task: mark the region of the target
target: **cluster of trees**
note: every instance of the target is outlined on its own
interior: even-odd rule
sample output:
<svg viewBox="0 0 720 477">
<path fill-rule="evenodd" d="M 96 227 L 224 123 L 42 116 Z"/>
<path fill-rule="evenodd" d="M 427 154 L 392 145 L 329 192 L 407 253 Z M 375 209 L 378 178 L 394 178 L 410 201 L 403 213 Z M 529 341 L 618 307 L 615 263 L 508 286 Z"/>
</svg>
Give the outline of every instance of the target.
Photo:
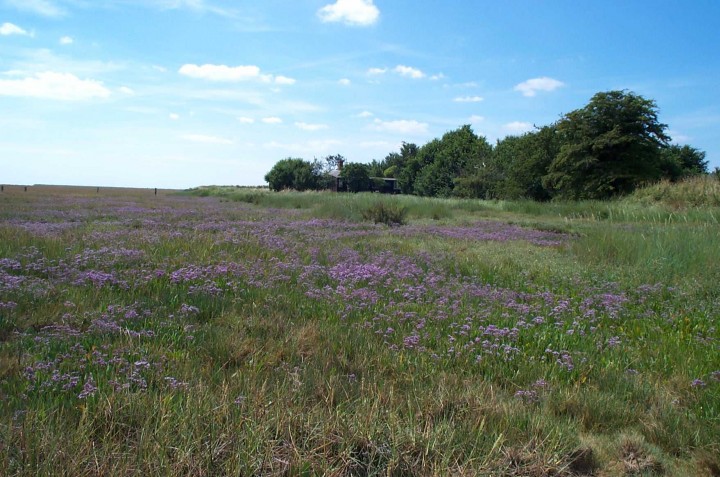
<svg viewBox="0 0 720 477">
<path fill-rule="evenodd" d="M 510 199 L 527 198 L 543 201 L 553 199 L 602 199 L 631 192 L 640 185 L 663 179 L 675 181 L 691 175 L 708 173 L 705 153 L 689 146 L 671 145 L 666 125 L 659 122 L 657 105 L 653 101 L 628 91 L 610 91 L 596 94 L 585 107 L 566 114 L 556 122 L 520 136 L 510 136 L 498 141 L 494 147 L 483 137 L 475 134 L 468 124 L 420 147 L 404 142 L 399 152 L 392 152 L 381 161 L 374 160 L 369 164 L 346 164 L 342 171 L 343 177 L 360 177 L 351 190 L 363 190 L 370 185 L 369 177 L 396 177 L 403 193 L 425 196 Z M 301 159 L 286 159 L 276 164 L 266 177 L 271 189 L 278 190 L 289 188 L 300 190 L 328 188 L 329 172 L 336 167 L 339 156 L 329 156 L 323 161 L 308 162 Z"/>
<path fill-rule="evenodd" d="M 266 174 L 265 179 L 271 190 L 277 191 L 291 189 L 299 191 L 312 190 L 323 190 L 333 188 L 336 178 L 330 172 L 338 170 L 339 165 L 347 162 L 342 155 L 331 155 L 322 160 L 315 159 L 311 162 L 300 158 L 288 158 L 281 160 Z M 343 180 L 344 188 L 351 192 L 358 192 L 372 189 L 371 172 L 371 165 L 360 163 L 347 163 L 342 168 L 340 176 Z"/>
</svg>

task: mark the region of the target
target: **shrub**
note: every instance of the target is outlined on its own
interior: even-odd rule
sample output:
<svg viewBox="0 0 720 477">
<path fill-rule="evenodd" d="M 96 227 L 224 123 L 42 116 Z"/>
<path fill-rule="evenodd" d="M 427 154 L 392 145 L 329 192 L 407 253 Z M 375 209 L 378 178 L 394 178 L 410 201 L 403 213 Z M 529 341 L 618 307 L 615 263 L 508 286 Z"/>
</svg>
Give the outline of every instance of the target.
<svg viewBox="0 0 720 477">
<path fill-rule="evenodd" d="M 362 215 L 364 220 L 371 220 L 375 223 L 383 223 L 387 225 L 401 225 L 405 224 L 407 212 L 407 208 L 396 204 L 390 204 L 382 202 L 378 202 L 363 211 Z"/>
</svg>

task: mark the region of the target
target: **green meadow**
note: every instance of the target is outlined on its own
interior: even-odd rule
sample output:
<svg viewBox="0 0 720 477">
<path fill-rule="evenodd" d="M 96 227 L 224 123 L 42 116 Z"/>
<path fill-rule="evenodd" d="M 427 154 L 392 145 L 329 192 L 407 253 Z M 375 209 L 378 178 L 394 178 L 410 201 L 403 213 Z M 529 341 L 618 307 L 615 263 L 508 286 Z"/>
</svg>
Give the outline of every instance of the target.
<svg viewBox="0 0 720 477">
<path fill-rule="evenodd" d="M 56 475 L 249 476 L 474 476 L 720 476 L 720 212 L 717 183 L 708 177 L 701 182 L 658 185 L 619 200 L 576 202 L 491 201 L 321 192 L 284 192 L 228 187 L 205 187 L 182 192 L 124 189 L 6 186 L 0 196 L 0 475 L 15 476 Z"/>
</svg>

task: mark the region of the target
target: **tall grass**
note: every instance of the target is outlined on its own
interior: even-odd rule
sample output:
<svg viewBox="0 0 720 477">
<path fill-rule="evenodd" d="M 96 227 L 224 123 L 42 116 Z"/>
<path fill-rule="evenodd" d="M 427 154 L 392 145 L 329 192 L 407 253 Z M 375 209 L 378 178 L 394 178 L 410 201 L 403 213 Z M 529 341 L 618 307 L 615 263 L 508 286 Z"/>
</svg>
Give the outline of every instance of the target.
<svg viewBox="0 0 720 477">
<path fill-rule="evenodd" d="M 405 195 L 389 196 L 367 193 L 350 194 L 327 192 L 302 192 L 286 191 L 277 193 L 262 189 L 258 190 L 216 187 L 193 190 L 189 194 L 201 196 L 214 196 L 229 200 L 248 203 L 264 207 L 287 208 L 311 211 L 312 215 L 357 221 L 362 220 L 362 212 L 376 202 L 391 203 L 407 208 L 409 217 L 417 219 L 447 220 L 455 218 L 462 220 L 470 216 L 501 216 L 506 213 L 551 219 L 617 223 L 628 222 L 671 223 L 720 223 L 720 203 L 713 199 L 718 192 L 720 182 L 710 177 L 685 180 L 677 184 L 663 183 L 636 191 L 633 195 L 621 199 L 606 201 L 540 202 L 528 200 L 508 201 L 497 200 L 425 198 Z M 661 199 L 653 200 L 658 194 Z"/>
<path fill-rule="evenodd" d="M 675 183 L 664 181 L 637 190 L 629 197 L 628 201 L 647 205 L 656 204 L 662 204 L 677 209 L 684 209 L 696 207 L 720 207 L 720 181 L 717 176 L 694 176 Z"/>
<path fill-rule="evenodd" d="M 548 475 L 711 475 L 720 463 L 720 363 L 717 324 L 720 303 L 712 286 L 718 279 L 717 225 L 701 209 L 693 220 L 682 210 L 671 220 L 642 216 L 592 217 L 605 206 L 618 211 L 629 204 L 535 204 L 429 199 L 368 194 L 284 193 L 219 188 L 204 196 L 132 194 L 94 197 L 73 194 L 0 197 L 0 416 L 0 475 Z M 407 225 L 388 227 L 367 222 L 362 213 L 377 205 L 407 208 Z"/>
</svg>

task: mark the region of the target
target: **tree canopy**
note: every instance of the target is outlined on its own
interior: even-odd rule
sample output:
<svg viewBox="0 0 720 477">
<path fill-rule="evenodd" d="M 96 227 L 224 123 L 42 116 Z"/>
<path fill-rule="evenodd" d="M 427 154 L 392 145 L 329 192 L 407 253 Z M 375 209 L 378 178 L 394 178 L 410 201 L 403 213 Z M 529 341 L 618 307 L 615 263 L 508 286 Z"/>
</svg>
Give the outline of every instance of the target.
<svg viewBox="0 0 720 477">
<path fill-rule="evenodd" d="M 300 191 L 318 188 L 318 176 L 315 168 L 312 163 L 299 158 L 286 158 L 276 163 L 271 170 L 266 174 L 265 179 L 268 183 L 271 190 L 278 191 L 286 189 L 294 189 Z"/>
<path fill-rule="evenodd" d="M 509 136 L 497 141 L 494 147 L 473 131 L 470 125 L 464 125 L 422 145 L 403 142 L 399 151 L 389 153 L 383 160 L 373 160 L 366 164 L 348 162 L 340 155 L 326 156 L 324 163 L 315 159 L 314 163 L 292 158 L 280 160 L 266 176 L 272 190 L 291 188 L 299 190 L 330 188 L 336 179 L 328 174 L 341 161 L 345 162 L 341 176 L 351 192 L 370 189 L 370 177 L 395 177 L 403 193 L 426 196 L 513 199 L 525 198 L 542 201 L 554 199 L 602 199 L 629 193 L 642 184 L 663 179 L 675 181 L 695 174 L 708 174 L 708 163 L 705 159 L 705 153 L 687 145 L 671 145 L 666 125 L 660 122 L 656 103 L 637 94 L 625 90 L 596 93 L 586 106 L 563 115 L 558 121 L 518 136 Z"/>
<path fill-rule="evenodd" d="M 555 192 L 556 196 L 569 199 L 599 199 L 630 192 L 639 185 L 662 177 L 662 149 L 666 147 L 670 139 L 665 133 L 667 126 L 659 122 L 657 107 L 654 101 L 627 91 L 612 91 L 595 94 L 586 107 L 567 113 L 556 125 L 562 144 L 558 153 L 550 165 L 543 183 Z"/>
<path fill-rule="evenodd" d="M 344 180 L 347 186 L 348 191 L 353 192 L 359 192 L 369 190 L 371 185 L 370 180 L 370 168 L 368 165 L 360 163 L 348 163 L 343 168 L 340 175 Z"/>
</svg>

